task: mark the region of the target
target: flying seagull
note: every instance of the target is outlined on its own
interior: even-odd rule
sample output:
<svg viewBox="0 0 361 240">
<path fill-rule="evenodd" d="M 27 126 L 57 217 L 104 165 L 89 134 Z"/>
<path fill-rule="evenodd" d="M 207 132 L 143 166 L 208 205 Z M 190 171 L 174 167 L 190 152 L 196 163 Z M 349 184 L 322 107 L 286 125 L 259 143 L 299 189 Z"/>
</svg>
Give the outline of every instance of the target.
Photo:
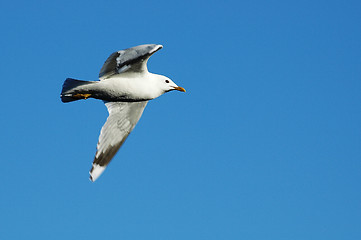
<svg viewBox="0 0 361 240">
<path fill-rule="evenodd" d="M 68 78 L 65 81 L 62 88 L 61 97 L 62 102 L 66 103 L 82 99 L 95 98 L 103 101 L 108 109 L 109 115 L 101 130 L 97 146 L 97 149 L 90 173 L 90 180 L 94 182 L 102 173 L 124 142 L 139 120 L 149 100 L 156 98 L 165 93 L 174 90 L 185 92 L 185 89 L 176 85 L 172 80 L 164 76 L 148 72 L 147 67 L 147 62 L 151 55 L 162 48 L 162 45 L 150 44 L 133 47 L 112 53 L 105 62 L 100 71 L 99 76 L 99 81 L 85 81 Z"/>
</svg>

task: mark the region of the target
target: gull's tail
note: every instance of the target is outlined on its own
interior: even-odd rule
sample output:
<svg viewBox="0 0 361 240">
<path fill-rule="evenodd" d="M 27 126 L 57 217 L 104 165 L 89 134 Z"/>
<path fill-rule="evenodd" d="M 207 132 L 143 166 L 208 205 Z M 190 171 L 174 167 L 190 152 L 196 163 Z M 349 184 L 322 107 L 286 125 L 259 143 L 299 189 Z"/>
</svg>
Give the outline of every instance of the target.
<svg viewBox="0 0 361 240">
<path fill-rule="evenodd" d="M 86 81 L 78 80 L 70 78 L 67 78 L 64 83 L 62 88 L 61 97 L 62 102 L 67 103 L 65 102 L 70 102 L 82 99 L 86 99 L 90 97 L 91 97 L 91 95 L 88 90 L 90 89 L 86 87 L 85 86 L 96 83 L 93 81 Z"/>
</svg>

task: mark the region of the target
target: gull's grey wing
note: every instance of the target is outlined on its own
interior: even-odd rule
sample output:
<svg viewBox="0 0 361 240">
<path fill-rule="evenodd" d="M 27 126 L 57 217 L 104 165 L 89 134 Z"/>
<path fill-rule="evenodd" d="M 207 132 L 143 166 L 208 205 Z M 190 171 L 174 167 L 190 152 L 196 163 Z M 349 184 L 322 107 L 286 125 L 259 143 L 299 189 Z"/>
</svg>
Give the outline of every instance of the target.
<svg viewBox="0 0 361 240">
<path fill-rule="evenodd" d="M 105 103 L 106 106 L 109 112 L 109 116 L 106 122 L 102 128 L 97 146 L 97 150 L 90 173 L 90 177 L 91 181 L 95 181 L 101 174 L 124 142 L 139 120 L 142 114 L 147 103 L 147 100 L 142 102 L 109 102 Z"/>
<path fill-rule="evenodd" d="M 163 47 L 162 45 L 150 44 L 145 44 L 147 45 L 142 45 L 115 52 L 111 54 L 105 62 L 100 71 L 99 76 L 100 80 L 108 78 L 116 74 L 119 74 L 126 71 L 141 72 L 147 71 L 147 62 L 150 56 L 154 53 L 159 50 Z"/>
</svg>

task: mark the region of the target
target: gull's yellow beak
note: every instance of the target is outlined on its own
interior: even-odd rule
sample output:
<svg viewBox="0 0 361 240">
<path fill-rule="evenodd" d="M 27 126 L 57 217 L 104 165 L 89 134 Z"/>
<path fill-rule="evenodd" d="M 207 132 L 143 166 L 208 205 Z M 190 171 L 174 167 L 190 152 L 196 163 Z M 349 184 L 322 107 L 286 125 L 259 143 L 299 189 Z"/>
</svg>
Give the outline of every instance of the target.
<svg viewBox="0 0 361 240">
<path fill-rule="evenodd" d="M 177 90 L 182 92 L 186 92 L 186 90 L 184 88 L 180 87 L 176 86 L 178 87 L 174 87 L 174 90 Z"/>
</svg>

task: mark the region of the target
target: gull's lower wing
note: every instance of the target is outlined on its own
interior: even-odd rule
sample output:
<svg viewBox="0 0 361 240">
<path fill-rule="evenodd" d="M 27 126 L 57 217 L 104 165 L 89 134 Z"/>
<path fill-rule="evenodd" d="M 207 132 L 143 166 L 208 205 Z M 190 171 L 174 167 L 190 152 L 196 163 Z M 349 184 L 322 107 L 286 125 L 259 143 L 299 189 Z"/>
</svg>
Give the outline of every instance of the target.
<svg viewBox="0 0 361 240">
<path fill-rule="evenodd" d="M 109 102 L 105 103 L 109 113 L 109 117 L 108 117 L 106 122 L 102 128 L 97 146 L 97 150 L 90 173 L 90 177 L 91 181 L 95 181 L 102 173 L 105 169 L 116 153 L 122 145 L 139 120 L 142 114 L 147 103 L 147 101 L 142 102 Z"/>
<path fill-rule="evenodd" d="M 115 52 L 111 54 L 105 62 L 100 71 L 99 76 L 100 80 L 108 78 L 114 75 L 122 73 L 127 71 L 140 72 L 147 72 L 147 62 L 150 56 L 154 53 L 162 48 L 162 45 L 150 44 L 145 44 L 147 45 L 142 45 Z"/>
</svg>

